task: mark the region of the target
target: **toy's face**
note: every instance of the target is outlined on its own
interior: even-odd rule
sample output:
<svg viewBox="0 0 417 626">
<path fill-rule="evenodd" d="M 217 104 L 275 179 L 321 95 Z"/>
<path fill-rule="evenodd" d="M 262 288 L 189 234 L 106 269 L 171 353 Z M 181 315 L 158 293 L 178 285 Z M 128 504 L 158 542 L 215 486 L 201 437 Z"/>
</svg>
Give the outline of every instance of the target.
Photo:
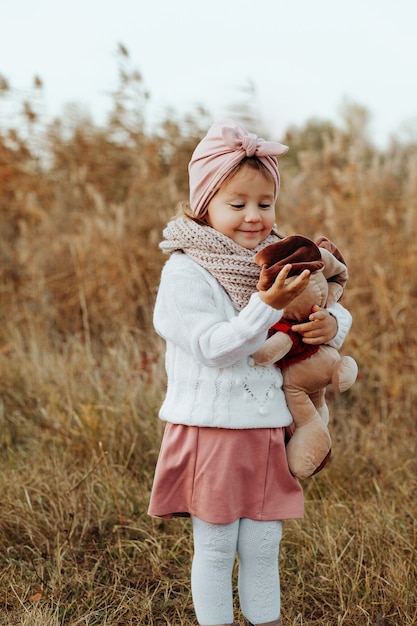
<svg viewBox="0 0 417 626">
<path fill-rule="evenodd" d="M 311 274 L 308 285 L 305 290 L 288 305 L 284 311 L 284 317 L 287 319 L 299 322 L 307 321 L 314 305 L 324 307 L 327 301 L 328 291 L 328 284 L 322 270 L 319 270 Z M 289 279 L 289 281 L 294 280 L 294 277 Z"/>
</svg>

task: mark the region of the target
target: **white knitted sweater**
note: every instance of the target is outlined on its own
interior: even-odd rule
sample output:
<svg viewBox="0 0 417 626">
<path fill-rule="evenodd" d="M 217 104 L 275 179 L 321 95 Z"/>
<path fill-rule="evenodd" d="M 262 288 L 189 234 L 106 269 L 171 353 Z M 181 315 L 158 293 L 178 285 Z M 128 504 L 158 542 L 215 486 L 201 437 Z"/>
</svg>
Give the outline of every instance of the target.
<svg viewBox="0 0 417 626">
<path fill-rule="evenodd" d="M 239 313 L 234 307 L 230 298 L 214 277 L 186 254 L 174 253 L 170 257 L 163 269 L 154 311 L 154 325 L 157 333 L 166 340 L 166 352 L 167 392 L 159 414 L 161 419 L 174 423 L 209 427 L 238 428 L 279 427 L 291 424 L 292 418 L 285 401 L 280 370 L 273 365 L 269 367 L 253 365 L 250 355 L 260 348 L 267 336 L 268 329 L 281 318 L 282 313 L 264 303 L 256 292 Z M 351 315 L 340 304 L 329 310 L 337 318 L 339 331 L 330 344 L 339 349 L 351 325 Z"/>
</svg>

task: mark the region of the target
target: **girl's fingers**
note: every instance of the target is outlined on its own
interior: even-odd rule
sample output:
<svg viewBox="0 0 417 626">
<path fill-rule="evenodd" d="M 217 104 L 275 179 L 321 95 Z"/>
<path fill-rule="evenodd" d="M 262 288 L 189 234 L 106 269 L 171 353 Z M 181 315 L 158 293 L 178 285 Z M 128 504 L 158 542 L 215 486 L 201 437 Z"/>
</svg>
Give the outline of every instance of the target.
<svg viewBox="0 0 417 626">
<path fill-rule="evenodd" d="M 292 265 L 290 264 L 286 264 L 280 271 L 277 276 L 277 280 L 278 279 L 283 282 L 287 279 L 289 273 L 292 267 Z"/>
<path fill-rule="evenodd" d="M 299 291 L 304 290 L 309 280 L 310 275 L 310 271 L 308 270 L 304 270 L 297 278 L 292 284 L 295 290 Z"/>
</svg>

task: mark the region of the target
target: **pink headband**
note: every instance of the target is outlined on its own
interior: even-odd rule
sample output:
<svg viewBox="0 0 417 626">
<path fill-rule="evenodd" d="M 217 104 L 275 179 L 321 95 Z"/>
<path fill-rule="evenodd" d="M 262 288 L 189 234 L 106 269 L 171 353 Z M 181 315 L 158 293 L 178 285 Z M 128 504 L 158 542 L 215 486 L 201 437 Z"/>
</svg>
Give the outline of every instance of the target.
<svg viewBox="0 0 417 626">
<path fill-rule="evenodd" d="M 189 164 L 190 203 L 194 216 L 200 215 L 219 187 L 233 169 L 237 165 L 246 157 L 256 156 L 267 168 L 273 176 L 275 185 L 275 201 L 279 193 L 280 180 L 277 161 L 276 157 L 283 155 L 288 151 L 288 147 L 276 142 L 270 142 L 249 133 L 242 127 L 232 120 L 223 120 L 213 124 L 206 135 L 196 147 Z"/>
</svg>

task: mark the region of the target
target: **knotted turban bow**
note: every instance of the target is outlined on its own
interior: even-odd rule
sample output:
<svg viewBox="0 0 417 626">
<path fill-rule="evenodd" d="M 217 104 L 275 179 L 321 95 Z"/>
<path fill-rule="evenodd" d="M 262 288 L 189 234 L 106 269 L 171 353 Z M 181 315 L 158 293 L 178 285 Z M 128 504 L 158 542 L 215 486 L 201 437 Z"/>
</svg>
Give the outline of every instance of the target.
<svg viewBox="0 0 417 626">
<path fill-rule="evenodd" d="M 276 142 L 266 141 L 247 131 L 232 120 L 217 121 L 212 125 L 207 134 L 196 147 L 189 164 L 190 202 L 194 216 L 200 215 L 211 199 L 232 170 L 246 157 L 256 157 L 262 162 L 273 176 L 275 187 L 275 201 L 278 195 L 280 183 L 277 158 L 288 151 L 288 147 Z"/>
</svg>

